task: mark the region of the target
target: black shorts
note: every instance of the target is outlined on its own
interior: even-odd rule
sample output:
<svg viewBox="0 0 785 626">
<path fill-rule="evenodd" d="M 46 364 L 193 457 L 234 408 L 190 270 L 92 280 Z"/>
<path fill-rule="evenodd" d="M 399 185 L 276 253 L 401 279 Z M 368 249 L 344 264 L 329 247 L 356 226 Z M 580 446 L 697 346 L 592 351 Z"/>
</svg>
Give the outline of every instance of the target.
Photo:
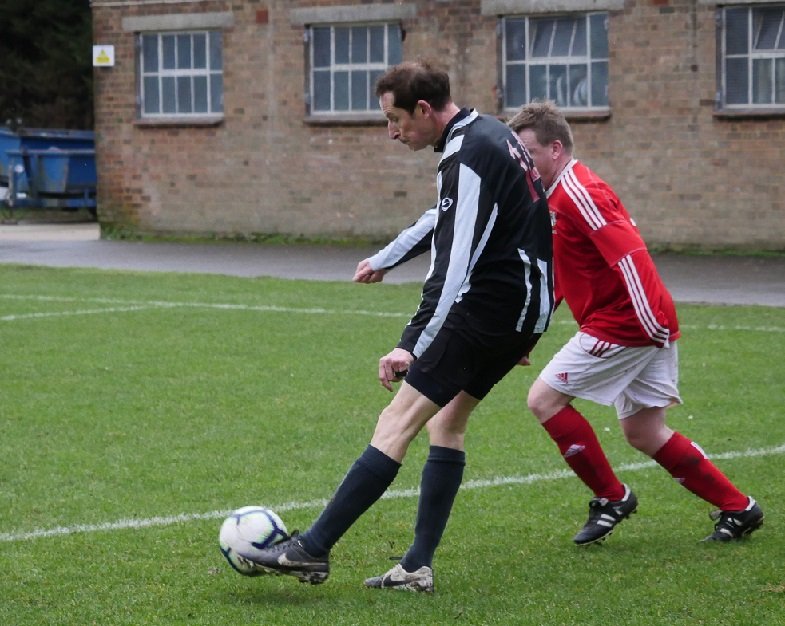
<svg viewBox="0 0 785 626">
<path fill-rule="evenodd" d="M 503 335 L 489 334 L 473 331 L 458 331 L 442 327 L 424 353 L 411 364 L 405 381 L 442 408 L 449 403 L 461 390 L 476 398 L 481 400 L 534 346 L 540 335 L 525 335 L 515 332 Z"/>
</svg>

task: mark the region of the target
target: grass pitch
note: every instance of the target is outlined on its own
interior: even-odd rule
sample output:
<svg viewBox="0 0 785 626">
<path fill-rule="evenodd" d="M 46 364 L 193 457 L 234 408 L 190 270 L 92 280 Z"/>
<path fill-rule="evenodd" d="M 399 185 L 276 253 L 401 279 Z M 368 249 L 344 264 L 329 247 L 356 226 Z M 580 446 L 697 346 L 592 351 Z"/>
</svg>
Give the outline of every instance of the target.
<svg viewBox="0 0 785 626">
<path fill-rule="evenodd" d="M 664 471 L 624 443 L 612 409 L 581 403 L 620 475 L 639 494 L 640 510 L 603 545 L 577 550 L 570 538 L 585 519 L 589 492 L 568 473 L 553 444 L 525 409 L 525 392 L 542 365 L 576 329 L 563 309 L 535 352 L 533 366 L 514 370 L 477 409 L 469 429 L 465 482 L 435 562 L 436 595 L 364 590 L 362 579 L 385 571 L 410 541 L 421 465 L 428 451 L 424 435 L 416 440 L 388 497 L 377 503 L 334 548 L 330 581 L 314 588 L 287 577 L 244 578 L 230 569 L 218 552 L 217 535 L 223 514 L 245 504 L 264 504 L 279 512 L 290 529 L 307 527 L 368 441 L 377 415 L 391 397 L 376 381 L 376 361 L 394 345 L 419 299 L 419 286 L 372 285 L 0 266 L 0 623 L 12 625 L 327 624 L 772 624 L 785 622 L 785 543 L 782 523 L 785 384 L 785 310 L 759 307 L 679 306 L 684 337 L 680 342 L 683 406 L 670 410 L 669 425 L 697 441 L 741 488 L 757 497 L 767 514 L 764 528 L 745 541 L 723 546 L 697 542 L 710 531 L 709 506 L 676 485 Z"/>
</svg>

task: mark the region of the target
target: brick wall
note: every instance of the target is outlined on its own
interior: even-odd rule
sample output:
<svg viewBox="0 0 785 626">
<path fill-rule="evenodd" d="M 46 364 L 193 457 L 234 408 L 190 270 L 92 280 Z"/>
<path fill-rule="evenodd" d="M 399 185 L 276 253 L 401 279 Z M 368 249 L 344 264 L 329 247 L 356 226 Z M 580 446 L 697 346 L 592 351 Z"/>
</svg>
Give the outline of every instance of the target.
<svg viewBox="0 0 785 626">
<path fill-rule="evenodd" d="M 291 9 L 370 3 L 341 1 L 272 0 L 167 2 L 93 0 L 94 42 L 115 45 L 116 66 L 95 69 L 95 104 L 99 177 L 98 210 L 103 227 L 141 233 L 240 236 L 288 235 L 292 236 L 386 238 L 417 217 L 435 196 L 434 173 L 437 157 L 428 150 L 415 154 L 387 138 L 383 120 L 359 125 L 316 125 L 305 122 L 303 26 L 291 20 Z M 627 0 L 623 9 L 609 14 L 611 118 L 600 120 L 573 120 L 577 154 L 614 186 L 651 244 L 664 247 L 785 249 L 785 203 L 781 190 L 785 119 L 721 119 L 713 114 L 716 66 L 714 9 L 695 0 Z M 134 34 L 123 29 L 123 18 L 177 13 L 230 12 L 233 24 L 224 30 L 224 122 L 210 126 L 153 126 L 137 124 Z M 451 74 L 455 102 L 496 114 L 497 54 L 496 16 L 482 14 L 480 0 L 412 0 L 417 17 L 405 19 L 404 59 L 426 56 L 444 64 Z"/>
</svg>

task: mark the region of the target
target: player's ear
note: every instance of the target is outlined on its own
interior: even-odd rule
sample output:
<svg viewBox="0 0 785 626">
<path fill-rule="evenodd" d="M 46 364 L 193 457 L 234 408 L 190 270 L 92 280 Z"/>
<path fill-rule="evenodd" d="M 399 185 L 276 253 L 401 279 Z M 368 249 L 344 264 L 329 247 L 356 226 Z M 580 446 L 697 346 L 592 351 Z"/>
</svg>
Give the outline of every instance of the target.
<svg viewBox="0 0 785 626">
<path fill-rule="evenodd" d="M 415 109 L 415 114 L 419 113 L 423 117 L 428 117 L 432 111 L 432 107 L 427 101 L 423 100 L 418 100 Z"/>
</svg>

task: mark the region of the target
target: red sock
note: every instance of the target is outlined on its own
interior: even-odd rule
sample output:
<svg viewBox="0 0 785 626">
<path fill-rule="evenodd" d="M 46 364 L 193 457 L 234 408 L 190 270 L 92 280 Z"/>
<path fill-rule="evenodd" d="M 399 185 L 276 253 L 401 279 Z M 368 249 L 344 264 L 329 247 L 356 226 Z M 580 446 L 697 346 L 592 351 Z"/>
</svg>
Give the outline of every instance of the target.
<svg viewBox="0 0 785 626">
<path fill-rule="evenodd" d="M 688 490 L 722 510 L 728 511 L 743 510 L 748 506 L 748 498 L 736 488 L 724 474 L 708 459 L 698 445 L 676 431 L 653 457 L 655 461 L 665 468 L 674 478 Z"/>
<path fill-rule="evenodd" d="M 566 462 L 582 481 L 586 484 L 596 497 L 606 498 L 614 502 L 624 497 L 625 489 L 614 473 L 589 422 L 569 404 L 544 422 L 543 426 L 559 448 Z"/>
</svg>

